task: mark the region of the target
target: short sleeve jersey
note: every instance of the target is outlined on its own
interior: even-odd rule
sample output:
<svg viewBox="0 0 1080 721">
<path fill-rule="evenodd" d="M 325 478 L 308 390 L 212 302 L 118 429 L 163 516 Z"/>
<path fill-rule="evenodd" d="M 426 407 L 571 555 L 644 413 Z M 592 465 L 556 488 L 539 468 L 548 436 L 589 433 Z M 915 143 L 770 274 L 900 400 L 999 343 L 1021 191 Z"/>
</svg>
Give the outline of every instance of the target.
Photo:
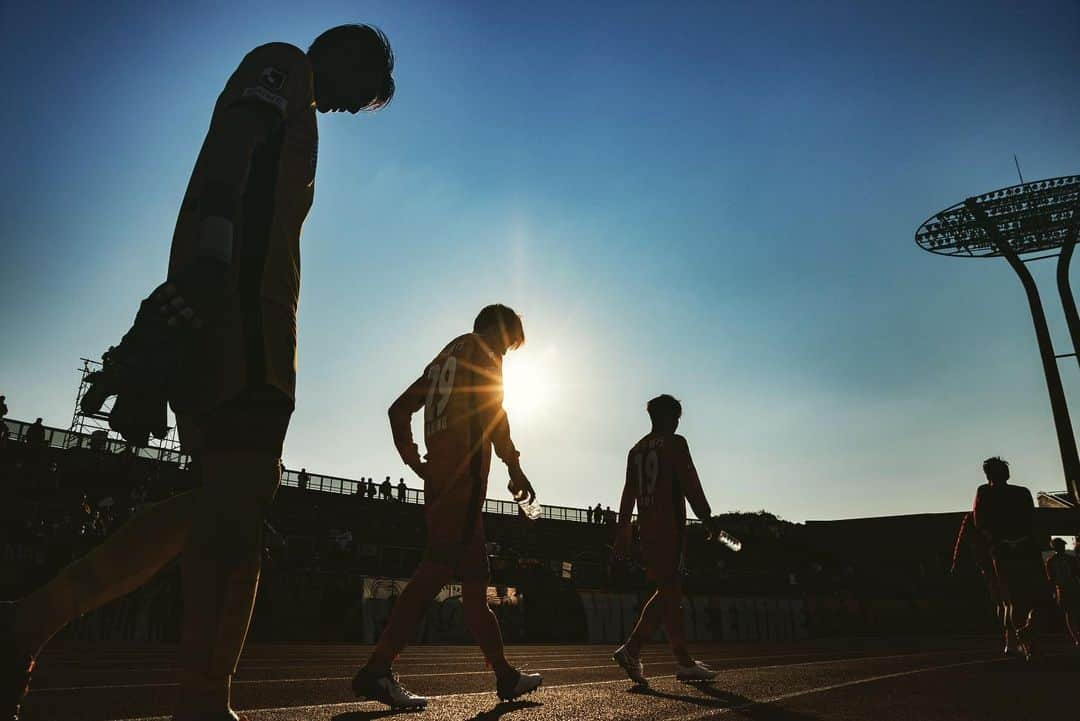
<svg viewBox="0 0 1080 721">
<path fill-rule="evenodd" d="M 633 484 L 636 490 L 640 535 L 643 552 L 648 559 L 657 550 L 663 552 L 680 544 L 686 521 L 686 499 L 688 494 L 702 494 L 699 478 L 691 458 L 687 442 L 680 434 L 650 433 L 641 439 L 631 450 L 628 457 L 627 482 Z"/>
<path fill-rule="evenodd" d="M 492 452 L 492 433 L 503 411 L 502 357 L 490 351 L 479 335 L 470 333 L 460 336 L 449 343 L 425 369 L 424 376 L 429 383 L 423 412 L 426 459 L 433 473 L 442 483 L 454 484 L 461 493 L 477 494 L 480 501 L 485 497 Z M 431 488 L 437 494 L 450 489 L 446 488 Z"/>
<path fill-rule="evenodd" d="M 1072 589 L 1080 582 L 1080 576 L 1077 559 L 1071 556 L 1055 552 L 1045 560 L 1047 576 L 1055 586 Z"/>
<path fill-rule="evenodd" d="M 228 80 L 215 105 L 208 135 L 214 133 L 225 114 L 235 107 L 250 104 L 277 113 L 281 122 L 253 152 L 234 235 L 234 269 L 239 296 L 237 313 L 224 324 L 219 374 L 223 399 L 249 385 L 270 384 L 294 398 L 296 367 L 296 315 L 299 297 L 301 228 L 312 203 L 318 144 L 311 65 L 304 51 L 284 43 L 269 43 L 249 52 Z M 191 176 L 174 231 L 169 271 L 171 277 L 196 257 L 200 228 L 200 199 L 207 170 L 215 162 L 205 141 Z"/>
<path fill-rule="evenodd" d="M 981 531 L 989 531 L 991 544 L 1006 540 L 1016 540 L 1027 537 L 1032 537 L 1034 533 L 1034 504 L 1030 491 L 1025 487 L 1008 484 L 997 485 L 983 484 L 978 489 L 973 510 L 976 527 Z"/>
</svg>

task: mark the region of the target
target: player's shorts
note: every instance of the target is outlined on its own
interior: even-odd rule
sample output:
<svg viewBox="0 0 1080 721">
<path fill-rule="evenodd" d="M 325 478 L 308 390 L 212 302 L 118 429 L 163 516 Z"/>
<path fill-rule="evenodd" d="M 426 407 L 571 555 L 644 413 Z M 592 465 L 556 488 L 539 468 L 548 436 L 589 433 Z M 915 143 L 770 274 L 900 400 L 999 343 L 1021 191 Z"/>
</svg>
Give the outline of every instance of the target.
<svg viewBox="0 0 1080 721">
<path fill-rule="evenodd" d="M 685 535 L 680 533 L 676 536 L 656 539 L 642 538 L 641 542 L 643 563 L 646 571 L 646 578 L 653 583 L 662 584 L 678 580 L 681 576 L 684 568 L 685 546 Z"/>
<path fill-rule="evenodd" d="M 487 583 L 490 577 L 490 569 L 484 533 L 477 532 L 471 541 L 466 543 L 442 541 L 433 542 L 430 536 L 421 563 L 452 568 L 455 579 L 463 583 L 476 582 Z"/>
<path fill-rule="evenodd" d="M 182 447 L 188 452 L 209 451 L 265 451 L 280 458 L 290 418 L 294 408 L 294 401 L 274 386 L 262 385 L 246 389 L 231 400 L 196 417 L 178 415 L 177 424 Z"/>
<path fill-rule="evenodd" d="M 1010 603 L 1031 606 L 1035 605 L 1049 597 L 1049 587 L 1040 558 L 1031 559 L 1017 558 L 996 558 L 994 562 L 995 571 L 1002 600 Z"/>
<path fill-rule="evenodd" d="M 433 472 L 425 482 L 425 516 L 427 531 L 427 544 L 423 560 L 433 564 L 451 567 L 461 582 L 487 580 L 489 576 L 488 558 L 481 511 L 484 498 L 483 484 L 479 486 L 467 477 L 460 477 L 451 481 Z"/>
</svg>

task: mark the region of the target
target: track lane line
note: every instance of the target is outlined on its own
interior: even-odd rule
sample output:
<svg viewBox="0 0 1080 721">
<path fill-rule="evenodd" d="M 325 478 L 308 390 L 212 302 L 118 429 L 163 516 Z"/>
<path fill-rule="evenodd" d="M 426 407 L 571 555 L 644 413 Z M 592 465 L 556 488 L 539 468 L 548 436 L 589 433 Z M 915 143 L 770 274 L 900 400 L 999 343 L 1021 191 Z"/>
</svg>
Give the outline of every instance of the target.
<svg viewBox="0 0 1080 721">
<path fill-rule="evenodd" d="M 947 668 L 1007 661 L 1011 659 L 995 657 L 991 659 L 973 660 L 872 677 L 779 696 L 736 707 L 718 707 L 700 716 L 688 717 L 683 714 L 667 717 L 663 720 L 704 718 L 711 714 L 733 711 L 745 707 L 771 703 L 791 697 L 826 691 L 835 688 L 916 673 Z M 727 668 L 722 671 L 757 670 L 768 670 L 866 660 L 883 660 L 951 653 L 976 652 L 966 649 L 864 657 L 843 658 L 792 664 L 780 664 Z M 277 707 L 246 708 L 237 710 L 246 714 L 354 707 L 358 710 L 367 708 L 386 709 L 384 705 L 375 701 L 349 701 L 329 704 L 311 704 Z M 559 689 L 598 686 L 630 683 L 626 677 L 614 679 L 562 684 L 543 685 L 538 692 Z M 443 694 L 428 696 L 428 700 L 478 696 L 494 694 L 494 688 L 483 691 Z M 130 717 L 106 721 L 171 721 L 171 715 L 164 716 Z M 646 676 L 649 681 L 675 678 L 674 674 Z M 1063 654 L 1047 654 L 1048 657 Z M 711 658 L 705 661 L 716 663 Z M 430 674 L 436 676 L 446 674 Z"/>
</svg>

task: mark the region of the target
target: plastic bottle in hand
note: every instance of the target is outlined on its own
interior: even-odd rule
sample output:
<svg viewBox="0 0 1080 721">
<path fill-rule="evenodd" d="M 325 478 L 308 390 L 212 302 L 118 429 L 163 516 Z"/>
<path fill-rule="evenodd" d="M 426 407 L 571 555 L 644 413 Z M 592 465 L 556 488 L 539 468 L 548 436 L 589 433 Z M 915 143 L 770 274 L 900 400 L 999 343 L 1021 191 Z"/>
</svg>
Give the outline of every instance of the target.
<svg viewBox="0 0 1080 721">
<path fill-rule="evenodd" d="M 540 518 L 542 514 L 542 507 L 534 496 L 531 502 L 529 500 L 529 495 L 527 492 L 518 497 L 514 497 L 523 513 L 531 520 L 536 520 Z"/>
<path fill-rule="evenodd" d="M 709 540 L 715 541 L 721 543 L 734 552 L 740 551 L 742 546 L 741 541 L 721 529 L 717 529 L 709 535 Z"/>
</svg>

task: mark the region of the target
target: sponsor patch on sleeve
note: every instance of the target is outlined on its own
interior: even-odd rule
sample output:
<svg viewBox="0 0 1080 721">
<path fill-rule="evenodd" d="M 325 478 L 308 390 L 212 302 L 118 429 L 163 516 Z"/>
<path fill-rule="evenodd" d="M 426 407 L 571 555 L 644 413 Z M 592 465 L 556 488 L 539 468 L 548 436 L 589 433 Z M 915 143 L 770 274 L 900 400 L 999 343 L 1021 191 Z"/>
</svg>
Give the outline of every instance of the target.
<svg viewBox="0 0 1080 721">
<path fill-rule="evenodd" d="M 260 85 L 272 91 L 280 91 L 284 86 L 288 76 L 286 72 L 274 66 L 267 66 L 260 72 L 259 83 Z"/>
<path fill-rule="evenodd" d="M 283 96 L 274 93 L 262 86 L 246 88 L 243 92 L 243 98 L 255 98 L 268 103 L 278 108 L 282 113 L 286 112 L 287 102 Z"/>
</svg>

